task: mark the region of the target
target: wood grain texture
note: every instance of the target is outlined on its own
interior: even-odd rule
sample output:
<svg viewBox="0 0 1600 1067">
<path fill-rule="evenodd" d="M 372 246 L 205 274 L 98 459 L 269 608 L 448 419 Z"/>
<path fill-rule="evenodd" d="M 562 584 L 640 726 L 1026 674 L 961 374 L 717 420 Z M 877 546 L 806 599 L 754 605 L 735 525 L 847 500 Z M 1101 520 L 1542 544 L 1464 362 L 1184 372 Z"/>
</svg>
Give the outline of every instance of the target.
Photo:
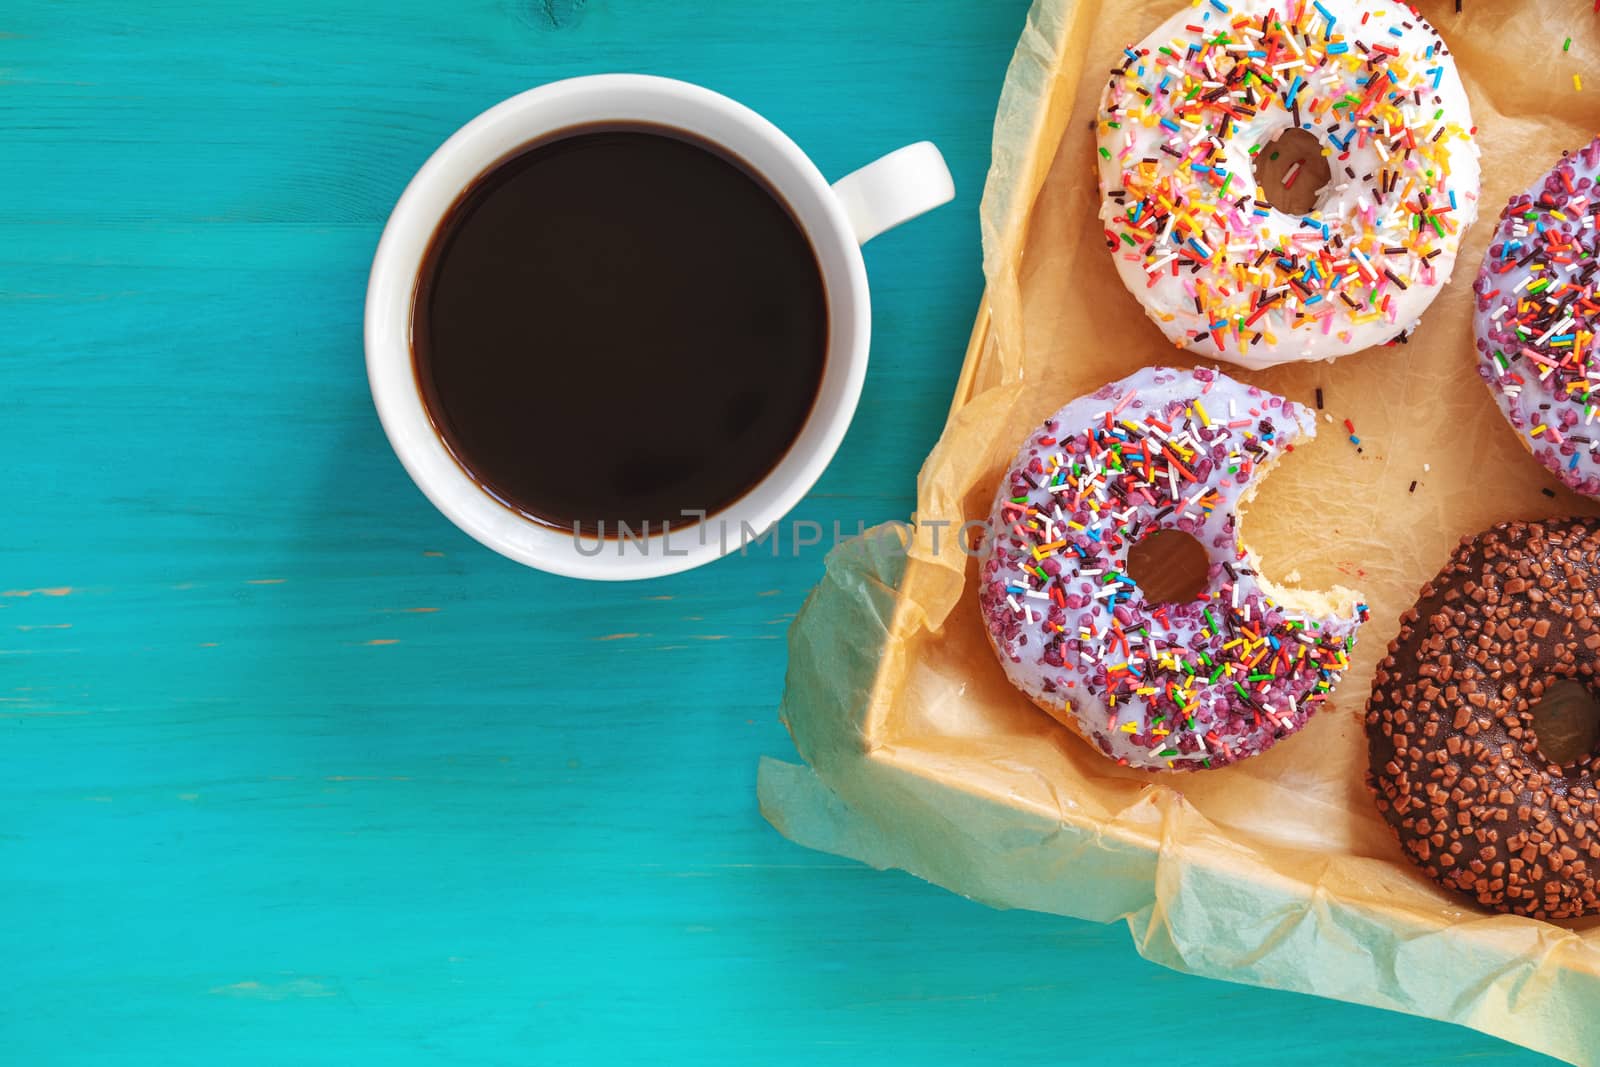
<svg viewBox="0 0 1600 1067">
<path fill-rule="evenodd" d="M 958 203 L 867 248 L 876 309 L 874 361 L 857 421 L 831 470 L 796 515 L 831 527 L 906 517 L 916 468 L 939 432 L 981 287 L 975 218 L 997 90 L 1026 7 L 1025 1 L 485 0 L 464 4 L 286 0 L 208 5 L 20 0 L 0 9 L 0 481 L 8 506 L 0 563 L 0 1060 L 20 1064 L 246 1064 L 663 1062 L 1162 1063 L 1275 1063 L 1304 1048 L 1323 1063 L 1517 1061 L 1516 1049 L 1453 1027 L 1166 973 L 1137 958 L 1121 929 L 983 909 L 898 874 L 881 874 L 796 849 L 760 822 L 752 795 L 756 757 L 791 752 L 774 714 L 784 675 L 784 629 L 821 567 L 821 549 L 727 560 L 697 573 L 635 586 L 587 586 L 522 569 L 477 547 L 425 504 L 390 453 L 367 398 L 359 326 L 367 267 L 385 216 L 413 170 L 453 128 L 498 99 L 551 78 L 615 68 L 687 77 L 728 93 L 772 117 L 835 176 L 904 141 L 935 138 L 956 171 Z"/>
</svg>

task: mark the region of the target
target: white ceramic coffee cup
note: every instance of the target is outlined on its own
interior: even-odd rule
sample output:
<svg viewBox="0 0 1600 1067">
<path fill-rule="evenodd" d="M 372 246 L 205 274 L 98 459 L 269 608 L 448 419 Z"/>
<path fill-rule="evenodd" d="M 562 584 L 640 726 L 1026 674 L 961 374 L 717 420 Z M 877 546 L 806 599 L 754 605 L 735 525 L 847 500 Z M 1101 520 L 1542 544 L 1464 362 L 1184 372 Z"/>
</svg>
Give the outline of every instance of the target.
<svg viewBox="0 0 1600 1067">
<path fill-rule="evenodd" d="M 371 391 L 388 439 L 413 480 L 440 511 L 474 539 L 512 559 L 549 572 L 589 579 L 637 579 L 680 572 L 740 549 L 787 514 L 813 486 L 833 456 L 855 411 L 865 375 L 870 339 L 870 294 L 859 244 L 954 197 L 953 180 L 937 148 L 926 141 L 904 147 L 830 184 L 790 138 L 759 114 L 719 94 L 678 80 L 612 73 L 555 82 L 510 98 L 473 119 L 448 139 L 426 162 L 404 191 L 384 230 L 371 271 L 365 313 L 365 346 Z M 682 129 L 724 148 L 759 172 L 784 199 L 809 237 L 821 268 L 829 313 L 829 340 L 824 373 L 811 414 L 790 449 L 761 482 L 727 508 L 691 525 L 602 541 L 551 528 L 512 510 L 485 491 L 456 462 L 435 432 L 417 386 L 410 347 L 412 304 L 422 258 L 443 216 L 476 178 L 518 148 L 566 128 L 607 121 L 652 123 Z M 528 456 L 528 462 L 572 462 L 571 456 Z"/>
</svg>

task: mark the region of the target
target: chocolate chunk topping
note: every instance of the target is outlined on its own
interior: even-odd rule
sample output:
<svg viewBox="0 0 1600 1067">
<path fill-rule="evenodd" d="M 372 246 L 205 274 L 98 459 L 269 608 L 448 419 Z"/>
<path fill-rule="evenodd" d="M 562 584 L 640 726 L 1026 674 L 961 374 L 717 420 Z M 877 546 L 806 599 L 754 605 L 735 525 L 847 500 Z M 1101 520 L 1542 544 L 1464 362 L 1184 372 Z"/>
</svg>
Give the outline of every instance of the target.
<svg viewBox="0 0 1600 1067">
<path fill-rule="evenodd" d="M 1545 919 L 1569 919 L 1600 911 L 1600 834 L 1596 777 L 1600 761 L 1593 753 L 1563 768 L 1540 752 L 1532 711 L 1553 681 L 1572 678 L 1600 695 L 1595 665 L 1600 636 L 1596 589 L 1600 582 L 1600 525 L 1587 519 L 1505 524 L 1463 541 L 1440 574 L 1425 586 L 1378 669 L 1366 716 L 1370 760 L 1367 784 L 1408 856 L 1436 881 L 1487 908 Z"/>
</svg>

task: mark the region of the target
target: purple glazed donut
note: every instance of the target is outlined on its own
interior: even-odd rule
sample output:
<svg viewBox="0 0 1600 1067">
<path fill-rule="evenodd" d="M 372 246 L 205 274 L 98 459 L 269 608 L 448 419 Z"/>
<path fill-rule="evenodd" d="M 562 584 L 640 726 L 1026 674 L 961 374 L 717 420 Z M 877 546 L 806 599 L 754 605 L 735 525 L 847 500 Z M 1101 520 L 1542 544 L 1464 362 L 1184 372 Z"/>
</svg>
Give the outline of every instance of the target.
<svg viewBox="0 0 1600 1067">
<path fill-rule="evenodd" d="M 1193 770 L 1223 766 L 1257 754 L 1302 727 L 1339 679 L 1366 609 L 1355 592 L 1338 588 L 1325 595 L 1278 587 L 1264 580 L 1238 536 L 1238 515 L 1272 462 L 1298 439 L 1315 436 L 1315 418 L 1310 410 L 1207 369 L 1150 368 L 1070 403 L 1029 436 L 1001 483 L 990 520 L 992 534 L 980 561 L 980 606 L 991 642 L 1010 681 L 1035 703 L 1087 738 L 1118 763 L 1146 770 Z M 1153 604 L 1126 573 L 1128 551 L 1147 535 L 1171 528 L 1198 539 L 1210 558 L 1206 589 L 1192 601 Z"/>
<path fill-rule="evenodd" d="M 1599 138 L 1575 154 L 1568 154 L 1527 192 L 1513 198 L 1504 210 L 1475 284 L 1478 371 L 1525 447 L 1572 490 L 1600 498 L 1600 428 L 1594 424 L 1600 411 L 1600 358 L 1595 351 L 1600 302 L 1596 295 L 1597 255 L 1596 215 L 1600 212 L 1600 142 Z"/>
</svg>

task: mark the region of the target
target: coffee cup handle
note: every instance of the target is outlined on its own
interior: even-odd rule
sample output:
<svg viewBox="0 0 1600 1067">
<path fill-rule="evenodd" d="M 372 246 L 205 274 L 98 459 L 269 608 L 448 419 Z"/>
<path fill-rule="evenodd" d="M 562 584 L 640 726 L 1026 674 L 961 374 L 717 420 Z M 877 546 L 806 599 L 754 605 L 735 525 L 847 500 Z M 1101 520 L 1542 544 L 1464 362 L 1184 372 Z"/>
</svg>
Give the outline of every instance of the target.
<svg viewBox="0 0 1600 1067">
<path fill-rule="evenodd" d="M 902 147 L 843 177 L 831 186 L 844 208 L 858 242 L 863 244 L 882 233 L 950 201 L 955 195 L 953 178 L 940 151 L 932 142 L 922 141 Z"/>
</svg>

